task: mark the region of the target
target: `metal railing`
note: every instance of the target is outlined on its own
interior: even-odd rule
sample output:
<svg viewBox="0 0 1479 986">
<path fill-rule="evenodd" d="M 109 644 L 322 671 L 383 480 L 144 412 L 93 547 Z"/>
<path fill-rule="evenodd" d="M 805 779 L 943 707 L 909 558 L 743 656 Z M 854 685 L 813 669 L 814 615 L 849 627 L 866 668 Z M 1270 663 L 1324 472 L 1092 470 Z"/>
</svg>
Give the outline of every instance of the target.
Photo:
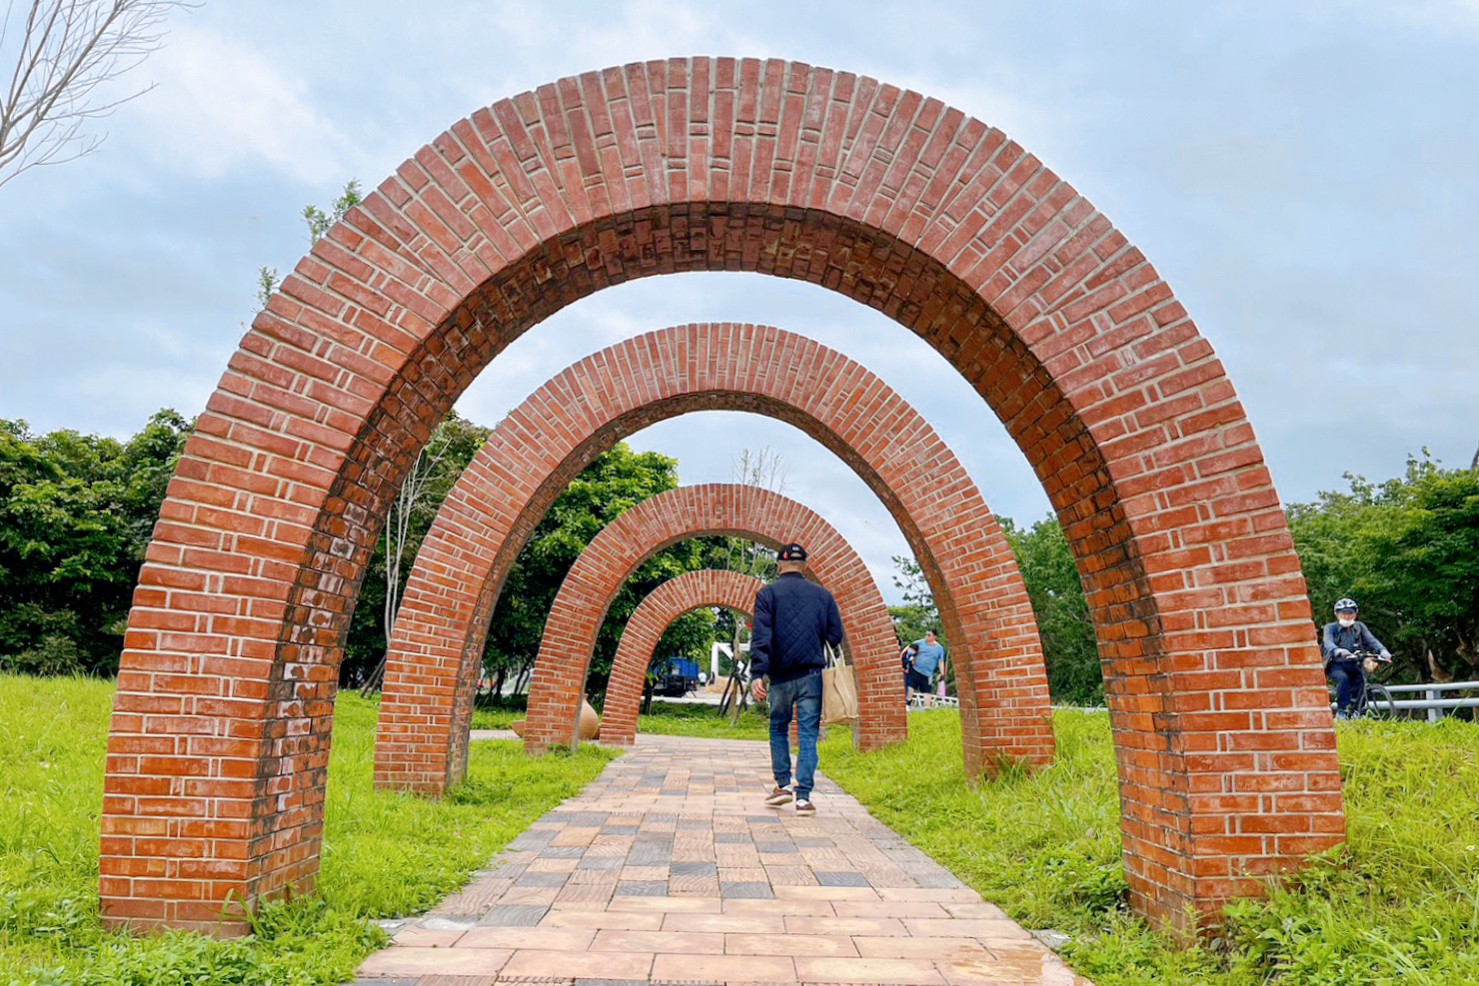
<svg viewBox="0 0 1479 986">
<path fill-rule="evenodd" d="M 1392 685 L 1369 683 L 1367 689 L 1367 706 L 1369 710 L 1392 715 L 1421 711 L 1425 712 L 1428 722 L 1437 722 L 1444 712 L 1466 708 L 1479 708 L 1479 681 L 1432 683 L 1408 685 Z M 1447 697 L 1443 693 L 1472 691 L 1475 695 Z M 1425 698 L 1399 699 L 1396 695 L 1425 695 Z"/>
</svg>

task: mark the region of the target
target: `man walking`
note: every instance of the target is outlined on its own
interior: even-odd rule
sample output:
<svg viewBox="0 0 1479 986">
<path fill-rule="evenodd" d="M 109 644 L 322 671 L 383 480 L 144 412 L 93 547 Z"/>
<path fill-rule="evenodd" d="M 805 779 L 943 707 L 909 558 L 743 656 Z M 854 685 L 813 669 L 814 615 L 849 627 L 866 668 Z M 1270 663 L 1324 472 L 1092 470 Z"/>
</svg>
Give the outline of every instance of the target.
<svg viewBox="0 0 1479 986">
<path fill-rule="evenodd" d="M 766 798 L 766 804 L 777 808 L 794 800 L 798 814 L 814 814 L 812 799 L 822 701 L 822 673 L 826 663 L 825 646 L 841 644 L 842 636 L 840 613 L 831 592 L 803 577 L 808 555 L 803 546 L 791 542 L 777 553 L 779 577 L 756 594 L 751 645 L 752 694 L 756 701 L 765 701 L 769 694 L 770 719 L 769 730 L 775 788 Z M 794 796 L 788 788 L 793 776 L 788 734 L 794 708 L 797 721 L 799 745 L 796 763 Z"/>
</svg>

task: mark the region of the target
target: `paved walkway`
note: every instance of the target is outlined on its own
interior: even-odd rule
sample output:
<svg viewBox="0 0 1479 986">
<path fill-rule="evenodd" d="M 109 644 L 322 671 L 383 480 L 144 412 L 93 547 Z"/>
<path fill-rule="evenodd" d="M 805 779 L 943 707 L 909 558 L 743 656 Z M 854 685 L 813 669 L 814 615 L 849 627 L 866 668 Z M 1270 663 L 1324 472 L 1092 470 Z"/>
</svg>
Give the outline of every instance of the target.
<svg viewBox="0 0 1479 986">
<path fill-rule="evenodd" d="M 358 983 L 391 986 L 488 986 L 511 982 L 614 986 L 630 983 L 728 983 L 972 984 L 1089 986 L 1027 932 L 881 823 L 828 779 L 818 777 L 813 818 L 763 806 L 763 794 L 771 785 L 763 743 L 645 736 L 581 793 L 535 823 L 462 890 L 395 934 L 395 944 L 365 961 Z"/>
</svg>

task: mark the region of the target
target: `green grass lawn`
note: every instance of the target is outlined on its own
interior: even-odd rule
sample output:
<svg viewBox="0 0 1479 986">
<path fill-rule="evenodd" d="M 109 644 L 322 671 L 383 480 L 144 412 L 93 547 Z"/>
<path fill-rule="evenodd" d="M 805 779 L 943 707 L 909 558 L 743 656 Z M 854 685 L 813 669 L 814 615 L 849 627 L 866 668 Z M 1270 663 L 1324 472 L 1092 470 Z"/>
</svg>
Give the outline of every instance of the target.
<svg viewBox="0 0 1479 986">
<path fill-rule="evenodd" d="M 385 941 L 368 919 L 416 913 L 432 906 L 553 805 L 583 788 L 616 753 L 586 746 L 574 754 L 527 760 L 516 743 L 479 743 L 472 748 L 468 781 L 443 802 L 373 791 L 371 781 L 375 705 L 348 692 L 337 701 L 319 894 L 259 911 L 255 936 L 220 942 L 196 934 L 170 933 L 140 939 L 102 931 L 97 906 L 99 811 L 112 684 L 92 680 L 40 679 L 0 675 L 0 891 L 0 986 L 24 984 L 181 984 L 332 984 L 347 981 L 363 958 Z"/>
<path fill-rule="evenodd" d="M 822 750 L 822 768 L 886 822 L 1030 928 L 1056 928 L 1073 936 L 1064 956 L 1098 984 L 1479 984 L 1479 729 L 1470 724 L 1351 723 L 1340 729 L 1340 754 L 1347 787 L 1350 843 L 1265 899 L 1232 904 L 1221 936 L 1189 948 L 1152 932 L 1124 913 L 1117 798 L 1107 716 L 1068 711 L 1056 714 L 1059 760 L 1037 774 L 1013 774 L 971 790 L 963 785 L 958 714 L 940 710 L 910 715 L 911 740 L 888 750 L 858 755 L 845 730 L 833 730 Z M 375 705 L 349 693 L 338 699 L 320 894 L 259 911 L 255 936 L 225 943 L 181 932 L 136 939 L 101 931 L 96 899 L 98 815 L 111 684 L 93 681 L 0 677 L 0 984 L 310 984 L 343 982 L 384 936 L 367 919 L 414 913 L 430 907 L 549 807 L 579 789 L 615 754 L 586 744 L 575 754 L 527 760 L 514 742 L 474 745 L 468 781 L 443 802 L 373 792 L 370 782 Z M 686 735 L 764 739 L 765 718 L 748 712 L 737 729 L 705 707 L 660 703 L 640 729 Z"/>
<path fill-rule="evenodd" d="M 963 784 L 958 713 L 942 711 L 911 715 L 909 742 L 883 751 L 858 755 L 843 736 L 829 738 L 822 751 L 822 769 L 883 820 L 1029 928 L 1055 928 L 1074 936 L 1063 955 L 1100 986 L 1123 984 L 1434 984 L 1479 983 L 1479 727 L 1454 720 L 1440 724 L 1361 722 L 1342 724 L 1338 742 L 1346 790 L 1349 844 L 1312 865 L 1299 880 L 1264 899 L 1233 904 L 1221 936 L 1190 948 L 1150 931 L 1125 914 L 1116 786 L 1107 715 L 1067 711 L 1056 714 L 1057 763 L 1033 775 L 1013 774 L 970 791 Z"/>
</svg>

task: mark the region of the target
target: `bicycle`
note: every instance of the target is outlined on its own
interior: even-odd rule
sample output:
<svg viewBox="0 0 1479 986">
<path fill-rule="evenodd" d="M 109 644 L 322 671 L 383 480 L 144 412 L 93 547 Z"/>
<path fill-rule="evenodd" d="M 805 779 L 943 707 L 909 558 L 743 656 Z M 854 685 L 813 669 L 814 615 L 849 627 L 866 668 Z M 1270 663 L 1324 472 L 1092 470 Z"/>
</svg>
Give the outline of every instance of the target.
<svg viewBox="0 0 1479 986">
<path fill-rule="evenodd" d="M 1352 653 L 1363 669 L 1363 687 L 1356 700 L 1355 713 L 1347 718 L 1395 718 L 1397 714 L 1394 697 L 1384 683 L 1373 680 L 1373 673 L 1384 667 L 1391 669 L 1392 658 L 1383 658 L 1375 652 L 1367 650 L 1358 650 Z M 1337 707 L 1334 684 L 1326 682 L 1331 694 L 1331 711 L 1336 713 Z"/>
</svg>

